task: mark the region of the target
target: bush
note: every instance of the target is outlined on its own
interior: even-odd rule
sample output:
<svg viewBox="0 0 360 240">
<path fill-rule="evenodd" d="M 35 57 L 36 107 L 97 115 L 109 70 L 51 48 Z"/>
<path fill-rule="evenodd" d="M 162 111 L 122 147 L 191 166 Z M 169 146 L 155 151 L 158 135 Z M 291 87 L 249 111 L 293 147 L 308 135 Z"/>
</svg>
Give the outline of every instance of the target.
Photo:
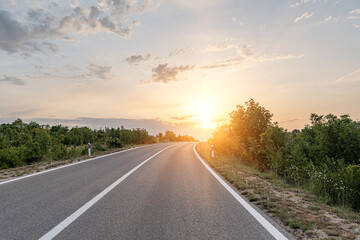
<svg viewBox="0 0 360 240">
<path fill-rule="evenodd" d="M 123 145 L 120 139 L 116 137 L 111 137 L 107 142 L 108 147 L 111 148 L 119 148 L 123 147 Z"/>
<path fill-rule="evenodd" d="M 354 209 L 360 210 L 360 129 L 359 124 L 351 120 L 348 115 L 336 116 L 332 114 L 324 115 L 311 114 L 310 119 L 311 124 L 299 131 L 288 132 L 271 122 L 272 114 L 252 99 L 243 106 L 238 105 L 237 110 L 230 113 L 230 124 L 220 127 L 213 132 L 213 137 L 209 140 L 209 144 L 214 144 L 217 154 L 234 155 L 240 160 L 245 160 L 255 165 L 261 170 L 272 170 L 290 183 L 305 186 L 324 198 L 328 203 L 352 207 Z"/>
<path fill-rule="evenodd" d="M 0 169 L 4 169 L 14 167 L 19 165 L 22 163 L 19 157 L 19 153 L 17 148 L 13 147 L 9 147 L 11 148 L 1 149 L 0 152 Z"/>
<path fill-rule="evenodd" d="M 59 125 L 50 127 L 49 125 L 41 126 L 35 122 L 25 123 L 20 118 L 10 124 L 0 124 L 0 167 L 1 169 L 19 166 L 24 163 L 30 164 L 34 162 L 42 160 L 44 156 L 49 157 L 55 160 L 64 159 L 75 157 L 82 155 L 87 155 L 88 151 L 87 145 L 90 141 L 92 145 L 93 152 L 100 151 L 105 151 L 109 148 L 120 148 L 126 145 L 135 144 L 154 143 L 158 141 L 156 137 L 149 135 L 145 129 L 139 128 L 130 130 L 123 127 L 119 128 L 108 128 L 97 130 L 92 130 L 86 127 L 76 127 L 69 129 L 68 127 Z M 195 141 L 193 137 L 187 136 L 176 136 L 174 132 L 168 131 L 165 135 L 172 141 Z"/>
</svg>

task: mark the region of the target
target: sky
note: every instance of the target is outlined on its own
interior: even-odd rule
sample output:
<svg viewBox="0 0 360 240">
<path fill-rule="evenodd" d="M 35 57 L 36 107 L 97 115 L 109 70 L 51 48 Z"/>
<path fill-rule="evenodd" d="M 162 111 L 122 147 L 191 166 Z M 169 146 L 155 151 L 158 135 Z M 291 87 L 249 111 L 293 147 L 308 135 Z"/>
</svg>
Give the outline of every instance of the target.
<svg viewBox="0 0 360 240">
<path fill-rule="evenodd" d="M 205 141 L 215 127 L 228 122 L 229 113 L 252 98 L 274 114 L 273 120 L 287 130 L 300 129 L 309 123 L 310 114 L 349 114 L 353 120 L 360 120 L 360 0 L 258 0 L 83 0 L 0 0 L 0 122 L 10 122 L 18 118 L 43 124 L 61 124 L 69 126 L 88 126 L 92 128 L 115 127 L 123 125 L 127 128 L 144 127 L 152 134 L 169 130 L 182 134 L 188 134 Z"/>
</svg>

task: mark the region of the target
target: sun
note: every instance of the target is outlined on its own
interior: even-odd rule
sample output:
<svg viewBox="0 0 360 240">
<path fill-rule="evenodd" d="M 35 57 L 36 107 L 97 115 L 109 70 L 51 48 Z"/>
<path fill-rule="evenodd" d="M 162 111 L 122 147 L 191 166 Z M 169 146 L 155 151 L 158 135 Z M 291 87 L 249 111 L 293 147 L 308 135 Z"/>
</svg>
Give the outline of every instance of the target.
<svg viewBox="0 0 360 240">
<path fill-rule="evenodd" d="M 213 128 L 217 126 L 209 119 L 205 119 L 203 120 L 202 121 L 201 127 L 207 129 Z"/>
<path fill-rule="evenodd" d="M 192 107 L 194 112 L 195 112 L 196 117 L 199 122 L 199 126 L 202 128 L 207 129 L 215 128 L 217 125 L 213 119 L 214 117 L 214 109 L 210 101 L 199 101 Z"/>
</svg>

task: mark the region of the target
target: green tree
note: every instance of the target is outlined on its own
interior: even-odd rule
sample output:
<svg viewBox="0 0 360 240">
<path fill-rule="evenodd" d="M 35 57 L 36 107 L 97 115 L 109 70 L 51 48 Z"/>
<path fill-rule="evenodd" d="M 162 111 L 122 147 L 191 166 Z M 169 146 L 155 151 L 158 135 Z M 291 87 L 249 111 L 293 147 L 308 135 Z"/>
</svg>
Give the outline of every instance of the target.
<svg viewBox="0 0 360 240">
<path fill-rule="evenodd" d="M 262 169 L 265 167 L 263 163 L 263 153 L 261 145 L 261 136 L 268 128 L 272 126 L 271 119 L 273 115 L 266 109 L 260 105 L 252 99 L 248 100 L 250 101 L 245 102 L 245 106 L 237 105 L 237 110 L 230 113 L 230 126 L 233 132 L 233 138 L 235 142 L 236 146 L 235 150 L 236 154 L 247 160 L 255 163 L 258 167 Z"/>
</svg>

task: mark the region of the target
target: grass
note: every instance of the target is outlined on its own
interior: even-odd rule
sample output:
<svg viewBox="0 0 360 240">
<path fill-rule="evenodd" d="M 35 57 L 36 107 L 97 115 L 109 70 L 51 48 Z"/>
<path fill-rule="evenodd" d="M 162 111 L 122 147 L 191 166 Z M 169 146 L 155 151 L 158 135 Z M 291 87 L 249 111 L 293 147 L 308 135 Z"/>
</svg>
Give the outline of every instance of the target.
<svg viewBox="0 0 360 240">
<path fill-rule="evenodd" d="M 228 181 L 238 189 L 240 193 L 250 201 L 264 210 L 267 214 L 276 219 L 290 232 L 300 239 L 326 238 L 341 239 L 355 239 L 360 229 L 360 214 L 352 211 L 343 207 L 328 206 L 319 198 L 305 189 L 298 186 L 294 186 L 289 184 L 279 177 L 272 171 L 262 172 L 250 164 L 235 157 L 227 156 L 222 156 L 216 153 L 215 158 L 211 158 L 210 146 L 206 143 L 199 143 L 196 148 L 198 152 L 207 163 L 223 176 Z M 317 236 L 320 229 L 323 234 L 322 236 Z"/>
</svg>

